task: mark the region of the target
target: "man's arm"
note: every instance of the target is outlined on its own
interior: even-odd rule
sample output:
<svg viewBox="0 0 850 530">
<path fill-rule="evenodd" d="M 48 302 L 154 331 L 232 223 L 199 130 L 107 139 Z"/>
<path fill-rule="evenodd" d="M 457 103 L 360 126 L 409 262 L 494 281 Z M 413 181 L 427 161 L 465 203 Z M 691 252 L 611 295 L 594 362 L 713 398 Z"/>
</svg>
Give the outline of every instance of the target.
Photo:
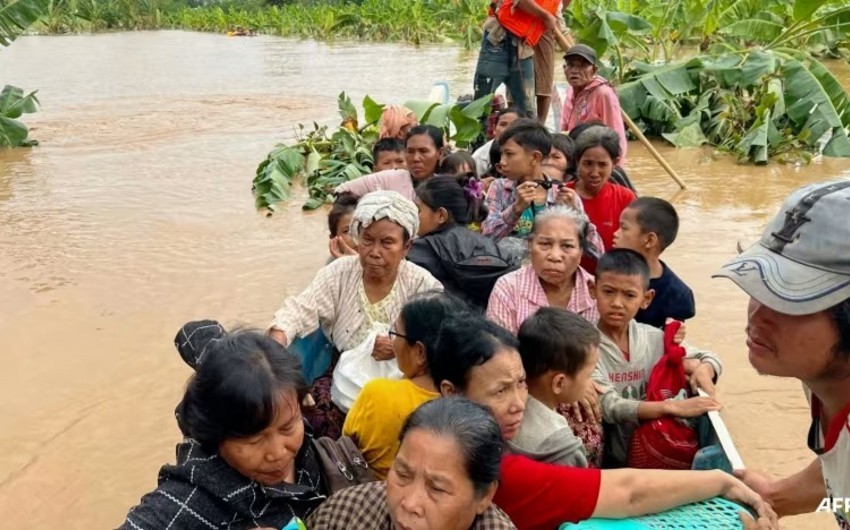
<svg viewBox="0 0 850 530">
<path fill-rule="evenodd" d="M 546 28 L 552 30 L 557 28 L 557 20 L 553 13 L 549 13 L 544 9 L 534 0 L 517 0 L 513 5 L 519 10 L 543 20 L 544 24 Z"/>
<path fill-rule="evenodd" d="M 759 471 L 749 470 L 735 471 L 735 475 L 769 502 L 780 517 L 795 515 L 814 512 L 822 501 L 827 496 L 820 460 L 814 459 L 807 467 L 795 474 L 783 479 L 776 480 Z"/>
</svg>

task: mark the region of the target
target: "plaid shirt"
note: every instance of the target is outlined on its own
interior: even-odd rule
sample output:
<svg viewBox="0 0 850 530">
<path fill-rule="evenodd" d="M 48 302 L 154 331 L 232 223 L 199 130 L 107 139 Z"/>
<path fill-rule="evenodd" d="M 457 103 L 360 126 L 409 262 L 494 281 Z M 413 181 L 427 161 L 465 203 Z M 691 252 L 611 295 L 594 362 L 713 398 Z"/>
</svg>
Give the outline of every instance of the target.
<svg viewBox="0 0 850 530">
<path fill-rule="evenodd" d="M 548 300 L 539 279 L 532 266 L 529 265 L 502 277 L 496 282 L 488 304 L 487 317 L 515 334 L 517 333 L 522 322 L 541 308 L 550 306 Z M 580 315 L 595 325 L 599 318 L 599 314 L 596 303 L 589 294 L 588 281 L 593 280 L 593 276 L 579 266 L 576 272 L 574 288 L 566 309 Z"/>
<path fill-rule="evenodd" d="M 482 234 L 498 240 L 509 236 L 513 233 L 521 216 L 515 213 L 513 205 L 516 200 L 516 183 L 506 178 L 494 180 L 489 188 L 485 199 L 488 212 L 488 216 L 482 224 Z M 588 243 L 597 250 L 599 255 L 605 252 L 604 244 L 594 224 L 590 222 L 588 233 Z M 558 204 L 558 189 L 554 187 L 547 192 L 546 206 L 553 206 Z M 579 212 L 585 213 L 582 203 L 579 199 L 577 207 Z"/>
<path fill-rule="evenodd" d="M 306 526 L 311 530 L 392 530 L 393 527 L 387 502 L 385 482 L 371 482 L 343 490 L 334 495 L 307 519 Z M 516 526 L 511 521 L 499 508 L 491 504 L 483 514 L 477 517 L 470 530 L 516 530 Z"/>
<path fill-rule="evenodd" d="M 281 528 L 294 517 L 305 517 L 327 498 L 319 465 L 312 446 L 312 438 L 305 436 L 304 444 L 296 457 L 296 484 L 283 483 L 273 487 L 261 485 L 242 475 L 225 462 L 218 454 L 207 454 L 195 440 L 188 439 L 177 446 L 177 465 L 165 465 L 160 471 L 157 489 L 142 498 L 140 504 L 130 510 L 120 530 L 176 530 L 251 529 L 264 527 Z"/>
</svg>

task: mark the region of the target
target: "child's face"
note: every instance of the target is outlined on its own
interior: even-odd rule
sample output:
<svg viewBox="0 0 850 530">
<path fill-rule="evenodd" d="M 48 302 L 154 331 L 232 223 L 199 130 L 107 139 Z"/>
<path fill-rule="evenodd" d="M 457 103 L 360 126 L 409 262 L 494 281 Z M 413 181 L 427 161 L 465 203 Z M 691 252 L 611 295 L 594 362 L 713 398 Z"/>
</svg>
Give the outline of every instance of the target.
<svg viewBox="0 0 850 530">
<path fill-rule="evenodd" d="M 518 119 L 518 115 L 514 113 L 508 113 L 500 115 L 495 128 L 495 138 L 500 138 L 505 129 Z"/>
<path fill-rule="evenodd" d="M 400 151 L 382 151 L 378 153 L 374 166 L 374 170 L 375 172 L 393 169 L 406 169 L 407 166 L 404 152 Z"/>
<path fill-rule="evenodd" d="M 501 146 L 501 159 L 499 169 L 504 176 L 513 181 L 522 181 L 533 176 L 535 166 L 539 164 L 542 157 L 540 151 L 532 151 L 523 147 L 518 144 L 511 138 Z"/>
<path fill-rule="evenodd" d="M 336 237 L 340 237 L 349 247 L 356 249 L 357 247 L 349 233 L 353 214 L 351 212 L 340 217 L 337 223 L 335 234 Z"/>
<path fill-rule="evenodd" d="M 637 210 L 633 208 L 626 208 L 621 214 L 619 222 L 619 227 L 614 236 L 614 247 L 628 249 L 644 254 L 649 250 L 647 234 L 645 234 L 639 225 L 637 219 Z"/>
<path fill-rule="evenodd" d="M 574 403 L 583 397 L 589 389 L 592 383 L 592 374 L 597 365 L 599 358 L 599 349 L 598 345 L 593 345 L 588 353 L 586 362 L 574 376 L 566 376 L 567 382 L 562 393 L 558 397 L 559 403 Z"/>
<path fill-rule="evenodd" d="M 551 150 L 546 162 L 557 168 L 562 172 L 566 172 L 568 165 L 568 160 L 565 154 L 561 151 L 553 147 Z"/>
<path fill-rule="evenodd" d="M 600 321 L 609 327 L 620 328 L 626 327 L 631 320 L 635 317 L 640 309 L 648 308 L 654 294 L 652 290 L 645 289 L 644 279 L 639 275 L 631 275 L 609 272 L 604 272 L 597 276 L 595 284 L 591 290 L 591 294 L 596 301 L 600 315 Z"/>
</svg>

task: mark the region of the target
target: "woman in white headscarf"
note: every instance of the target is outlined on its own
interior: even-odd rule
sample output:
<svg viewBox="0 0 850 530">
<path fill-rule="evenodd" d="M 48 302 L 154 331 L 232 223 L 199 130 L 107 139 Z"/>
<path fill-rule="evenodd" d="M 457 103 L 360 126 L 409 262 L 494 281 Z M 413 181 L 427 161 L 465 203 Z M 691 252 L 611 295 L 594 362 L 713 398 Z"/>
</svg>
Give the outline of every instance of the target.
<svg viewBox="0 0 850 530">
<path fill-rule="evenodd" d="M 392 326 L 406 301 L 417 293 L 442 289 L 442 285 L 426 270 L 405 260 L 411 245 L 411 238 L 417 233 L 419 226 L 418 210 L 415 204 L 395 191 L 377 191 L 365 195 L 359 202 L 352 219 L 350 234 L 358 243 L 358 255 L 339 258 L 319 271 L 308 287 L 299 295 L 287 298 L 275 314 L 269 329 L 270 335 L 285 346 L 296 338 L 308 336 L 320 327 L 338 352 L 350 350 L 365 340 L 377 322 Z M 311 392 L 316 403 L 314 417 L 308 417 L 316 436 L 340 436 L 345 414 L 330 401 L 331 374 L 337 355 L 326 373 L 315 380 Z M 394 357 L 390 336 L 379 336 L 375 343 L 373 357 L 379 361 Z"/>
</svg>

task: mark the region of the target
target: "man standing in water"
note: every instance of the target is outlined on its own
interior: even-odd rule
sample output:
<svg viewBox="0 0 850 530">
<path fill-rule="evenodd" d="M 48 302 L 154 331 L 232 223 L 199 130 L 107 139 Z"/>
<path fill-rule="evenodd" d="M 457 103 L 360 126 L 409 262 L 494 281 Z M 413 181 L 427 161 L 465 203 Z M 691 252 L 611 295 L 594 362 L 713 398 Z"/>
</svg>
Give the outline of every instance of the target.
<svg viewBox="0 0 850 530">
<path fill-rule="evenodd" d="M 842 530 L 850 530 L 850 381 L 850 180 L 809 185 L 794 192 L 784 203 L 779 213 L 768 225 L 759 242 L 728 263 L 714 276 L 730 278 L 750 296 L 747 335 L 750 362 L 760 374 L 801 379 L 811 406 L 812 421 L 807 444 L 817 456 L 806 468 L 784 479 L 774 480 L 762 473 L 750 470 L 739 472 L 738 476 L 769 501 L 780 516 L 792 515 L 826 510 L 834 513 Z"/>
</svg>

